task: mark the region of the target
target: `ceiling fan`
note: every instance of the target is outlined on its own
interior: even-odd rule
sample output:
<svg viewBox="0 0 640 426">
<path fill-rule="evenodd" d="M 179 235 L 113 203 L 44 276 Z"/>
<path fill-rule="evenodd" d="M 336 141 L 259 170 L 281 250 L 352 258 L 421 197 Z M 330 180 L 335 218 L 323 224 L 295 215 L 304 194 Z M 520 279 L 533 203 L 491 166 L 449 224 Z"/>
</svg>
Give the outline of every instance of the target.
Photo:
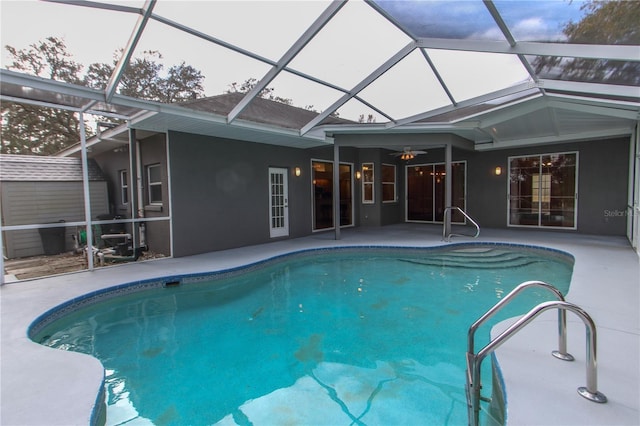
<svg viewBox="0 0 640 426">
<path fill-rule="evenodd" d="M 398 156 L 403 160 L 409 160 L 415 158 L 415 156 L 422 154 L 426 154 L 427 152 L 428 151 L 415 150 L 411 150 L 411 148 L 409 147 L 404 147 L 403 150 L 404 151 L 396 152 L 389 155 Z"/>
</svg>

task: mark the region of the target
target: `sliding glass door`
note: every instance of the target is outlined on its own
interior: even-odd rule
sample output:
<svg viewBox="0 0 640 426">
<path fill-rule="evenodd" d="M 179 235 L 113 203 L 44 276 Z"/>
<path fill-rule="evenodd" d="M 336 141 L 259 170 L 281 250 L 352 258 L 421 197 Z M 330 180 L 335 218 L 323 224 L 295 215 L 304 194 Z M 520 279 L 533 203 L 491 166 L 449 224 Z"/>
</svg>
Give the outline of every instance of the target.
<svg viewBox="0 0 640 426">
<path fill-rule="evenodd" d="M 312 163 L 312 181 L 314 197 L 313 200 L 313 230 L 319 230 L 334 228 L 333 176 L 333 162 L 313 160 Z M 353 216 L 352 165 L 348 164 L 340 164 L 339 169 L 340 207 L 340 226 L 348 226 L 353 224 Z"/>
<path fill-rule="evenodd" d="M 412 165 L 406 167 L 407 199 L 406 220 L 420 222 L 442 222 L 444 217 L 445 201 L 445 163 Z M 459 207 L 464 210 L 465 204 L 466 162 L 453 162 L 452 167 L 452 205 Z M 462 223 L 465 218 L 455 210 L 452 214 L 452 221 Z"/>
<path fill-rule="evenodd" d="M 510 173 L 509 192 L 509 226 L 558 227 L 575 229 L 577 210 L 576 206 L 577 190 L 577 153 L 557 153 L 509 158 Z"/>
</svg>

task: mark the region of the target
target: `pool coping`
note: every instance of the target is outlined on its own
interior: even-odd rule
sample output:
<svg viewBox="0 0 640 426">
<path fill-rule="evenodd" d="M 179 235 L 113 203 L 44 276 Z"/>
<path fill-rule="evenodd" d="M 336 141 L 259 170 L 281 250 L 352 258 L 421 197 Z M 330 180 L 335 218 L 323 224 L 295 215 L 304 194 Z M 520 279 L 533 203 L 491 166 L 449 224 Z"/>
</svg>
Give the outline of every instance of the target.
<svg viewBox="0 0 640 426">
<path fill-rule="evenodd" d="M 104 372 L 99 362 L 88 356 L 44 348 L 28 339 L 26 330 L 33 321 L 45 312 L 63 303 L 91 292 L 122 284 L 124 275 L 131 282 L 157 279 L 161 276 L 175 276 L 186 270 L 202 273 L 207 272 L 203 265 L 209 265 L 208 272 L 228 270 L 248 261 L 259 261 L 307 248 L 315 249 L 352 246 L 356 247 L 371 246 L 373 240 L 380 246 L 405 248 L 411 246 L 418 248 L 448 246 L 437 238 L 425 239 L 423 234 L 410 238 L 417 227 L 404 226 L 347 235 L 343 240 L 336 241 L 322 235 L 177 259 L 165 259 L 98 270 L 5 285 L 1 288 L 2 318 L 2 424 L 92 424 L 100 416 L 93 410 L 104 379 Z M 638 256 L 621 238 L 567 236 L 556 233 L 514 233 L 496 231 L 474 243 L 502 243 L 528 246 L 519 242 L 525 239 L 535 242 L 534 248 L 544 247 L 570 253 L 577 260 L 568 299 L 592 279 L 598 279 L 593 273 L 593 260 L 602 259 L 602 250 L 609 254 L 611 250 L 624 257 L 624 269 L 630 278 L 638 277 Z M 499 350 L 497 354 L 504 373 L 509 398 L 508 423 L 520 424 L 519 415 L 529 416 L 532 409 L 521 409 L 515 391 L 520 385 L 509 370 L 514 367 L 504 360 L 512 356 Z M 625 318 L 620 326 L 619 317 L 604 321 L 604 329 L 622 332 L 633 341 L 637 341 L 639 334 L 637 308 L 634 312 L 615 312 Z M 626 402 L 621 405 L 626 411 L 621 424 L 633 424 L 638 422 L 638 403 L 632 404 Z M 590 243 L 601 255 L 584 257 L 584 249 Z M 631 396 L 637 396 L 638 373 L 632 369 L 630 374 L 636 378 L 635 387 L 629 390 Z M 630 354 L 631 362 L 638 359 L 637 345 L 636 350 Z M 59 383 L 73 383 L 61 391 Z M 607 278 L 601 267 L 597 269 L 602 278 Z M 585 298 L 591 304 L 602 300 Z M 606 388 L 602 391 L 615 402 Z M 610 313 L 606 306 L 599 310 Z M 597 419 L 597 415 L 590 414 L 590 419 Z M 211 268 L 213 258 L 217 268 Z M 578 291 L 579 300 L 585 297 Z"/>
</svg>

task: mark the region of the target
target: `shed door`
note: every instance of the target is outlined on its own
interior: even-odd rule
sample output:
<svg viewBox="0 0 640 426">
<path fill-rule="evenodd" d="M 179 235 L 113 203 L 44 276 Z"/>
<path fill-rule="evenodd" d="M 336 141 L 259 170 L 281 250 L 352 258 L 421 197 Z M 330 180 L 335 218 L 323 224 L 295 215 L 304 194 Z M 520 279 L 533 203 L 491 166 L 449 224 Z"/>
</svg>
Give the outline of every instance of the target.
<svg viewBox="0 0 640 426">
<path fill-rule="evenodd" d="M 288 204 L 288 190 L 287 169 L 283 168 L 269 168 L 269 177 L 270 199 L 269 203 L 270 221 L 270 237 L 280 237 L 289 235 Z"/>
</svg>

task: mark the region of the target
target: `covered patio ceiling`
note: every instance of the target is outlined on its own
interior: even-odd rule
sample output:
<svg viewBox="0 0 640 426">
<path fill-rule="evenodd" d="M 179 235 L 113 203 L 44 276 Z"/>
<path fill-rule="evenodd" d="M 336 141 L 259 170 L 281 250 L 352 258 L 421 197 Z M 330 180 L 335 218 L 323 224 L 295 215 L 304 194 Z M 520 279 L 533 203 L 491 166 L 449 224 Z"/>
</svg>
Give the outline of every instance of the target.
<svg viewBox="0 0 640 426">
<path fill-rule="evenodd" d="M 8 60 L 3 56 L 0 90 L 1 101 L 27 103 L 128 120 L 130 128 L 154 132 L 174 130 L 305 148 L 331 143 L 327 135 L 346 133 L 450 133 L 471 141 L 476 150 L 630 135 L 640 118 L 640 8 L 632 2 L 611 2 L 630 5 L 626 17 L 637 24 L 626 30 L 625 23 L 594 2 L 549 0 L 527 1 L 470 0 L 342 1 L 94 1 L 54 0 L 0 3 L 3 44 L 19 48 L 50 36 L 63 36 L 76 60 L 86 67 L 92 62 L 114 63 L 114 71 L 105 87 L 96 89 L 7 69 Z M 254 85 L 223 113 L 192 109 L 189 104 L 169 104 L 121 95 L 123 75 L 133 58 L 152 50 L 161 52 L 165 69 L 183 62 L 200 70 L 204 77 L 204 98 L 217 97 L 239 82 L 254 80 Z M 258 102 L 267 87 L 295 107 L 315 113 L 294 129 L 246 119 L 246 111 Z M 29 40 L 17 36 L 28 32 Z"/>
</svg>

